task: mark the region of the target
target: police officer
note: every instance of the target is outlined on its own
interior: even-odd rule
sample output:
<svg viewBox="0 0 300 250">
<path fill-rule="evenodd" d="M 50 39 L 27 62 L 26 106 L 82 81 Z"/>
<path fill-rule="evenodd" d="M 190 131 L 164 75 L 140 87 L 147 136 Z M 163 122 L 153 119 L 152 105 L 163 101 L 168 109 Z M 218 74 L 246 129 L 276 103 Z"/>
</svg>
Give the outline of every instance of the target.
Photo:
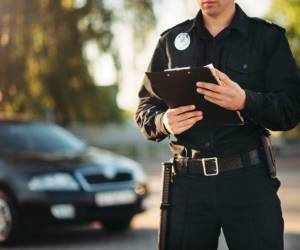
<svg viewBox="0 0 300 250">
<path fill-rule="evenodd" d="M 233 0 L 198 0 L 200 10 L 194 19 L 185 21 L 162 33 L 147 71 L 162 71 L 169 68 L 193 66 L 202 66 L 212 63 L 218 70 L 217 72 L 222 84 L 218 85 L 202 82 L 195 83 L 195 90 L 208 101 L 228 110 L 239 111 L 245 122 L 242 126 L 225 126 L 219 123 L 209 127 L 202 126 L 201 122 L 205 114 L 205 110 L 198 110 L 192 105 L 169 109 L 161 98 L 152 90 L 149 80 L 145 77 L 139 93 L 139 103 L 135 118 L 145 138 L 159 142 L 167 137 L 175 136 L 177 140 L 170 143 L 171 149 L 174 155 L 175 176 L 172 188 L 172 204 L 169 229 L 168 245 L 171 250 L 216 250 L 221 227 L 230 250 L 283 250 L 283 236 L 284 222 L 282 216 L 281 205 L 277 193 L 280 183 L 277 177 L 271 178 L 267 164 L 266 152 L 262 148 L 262 136 L 268 133 L 268 129 L 281 131 L 290 129 L 296 126 L 299 120 L 300 104 L 300 86 L 296 65 L 289 47 L 283 28 L 261 19 L 248 17 Z"/>
</svg>

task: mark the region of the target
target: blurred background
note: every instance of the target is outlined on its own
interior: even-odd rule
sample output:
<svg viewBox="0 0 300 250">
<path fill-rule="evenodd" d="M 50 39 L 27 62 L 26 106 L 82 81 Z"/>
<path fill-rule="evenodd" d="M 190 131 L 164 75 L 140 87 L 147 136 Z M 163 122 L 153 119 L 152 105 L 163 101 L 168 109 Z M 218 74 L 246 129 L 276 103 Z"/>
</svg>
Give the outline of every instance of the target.
<svg viewBox="0 0 300 250">
<path fill-rule="evenodd" d="M 39 128 L 24 128 L 23 120 L 39 120 L 57 124 L 73 134 L 84 142 L 82 147 L 91 146 L 118 155 L 111 158 L 126 156 L 139 171 L 147 173 L 147 181 L 141 184 L 147 186 L 147 204 L 143 204 L 140 213 L 130 220 L 131 229 L 113 233 L 103 230 L 103 224 L 91 223 L 86 227 L 73 226 L 68 228 L 52 230 L 46 223 L 42 229 L 17 239 L 18 245 L 9 249 L 100 249 L 155 249 L 159 214 L 160 182 L 160 162 L 170 158 L 167 139 L 159 144 L 145 140 L 134 123 L 133 116 L 138 103 L 137 95 L 144 73 L 149 62 L 160 33 L 180 22 L 194 17 L 199 9 L 195 0 L 25 0 L 0 0 L 0 120 L 3 139 L 9 132 L 13 135 L 32 132 L 32 139 Z M 282 185 L 279 192 L 285 217 L 286 249 L 296 250 L 300 248 L 300 125 L 289 132 L 272 132 L 273 144 L 276 150 L 279 175 Z M 240 0 L 236 1 L 249 15 L 266 18 L 284 27 L 296 60 L 300 67 L 300 0 Z M 13 191 L 1 186 L 1 178 L 7 179 L 6 175 L 0 172 L 0 210 L 18 206 L 18 198 L 6 198 L 14 196 Z M 38 156 L 34 155 L 34 159 L 38 158 L 39 164 L 60 164 L 61 158 L 50 159 L 45 153 L 56 152 L 54 141 L 53 147 Z M 13 223 L 6 218 L 15 217 L 15 211 L 0 214 L 0 239 L 5 236 L 5 230 L 1 226 Z M 17 139 L 6 141 L 1 139 L 0 147 L 5 148 L 7 144 L 24 149 L 20 145 L 14 146 Z M 139 186 L 142 182 L 135 182 L 134 190 L 135 194 L 144 197 Z M 78 209 L 69 206 L 57 211 L 63 214 Z M 47 134 L 49 142 L 51 137 L 65 138 L 54 130 L 53 134 Z M 220 239 L 220 250 L 227 250 L 224 239 Z M 0 161 L 0 171 L 9 171 L 4 168 L 6 159 Z M 77 142 L 72 141 L 70 148 L 82 149 Z M 97 151 L 100 161 L 108 155 Z M 61 206 L 65 201 L 54 201 Z M 44 199 L 50 195 L 38 194 Z M 34 145 L 34 139 L 27 144 Z M 64 175 L 64 181 L 71 181 Z M 22 153 L 22 165 L 25 160 Z M 100 197 L 101 202 L 107 198 Z M 72 140 L 66 137 L 66 142 Z"/>
</svg>

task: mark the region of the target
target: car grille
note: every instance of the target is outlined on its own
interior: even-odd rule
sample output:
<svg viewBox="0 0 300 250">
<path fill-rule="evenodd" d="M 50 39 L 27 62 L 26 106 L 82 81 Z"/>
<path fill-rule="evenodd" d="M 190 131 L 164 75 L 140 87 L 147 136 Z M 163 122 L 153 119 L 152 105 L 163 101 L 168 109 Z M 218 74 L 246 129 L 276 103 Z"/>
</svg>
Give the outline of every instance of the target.
<svg viewBox="0 0 300 250">
<path fill-rule="evenodd" d="M 90 192 L 95 191 L 99 191 L 109 189 L 115 189 L 134 186 L 134 182 L 133 175 L 130 173 L 121 172 L 116 174 L 112 176 L 110 176 L 103 174 L 101 170 L 97 170 L 97 169 L 93 167 L 94 168 L 87 168 L 78 170 L 74 173 L 77 179 L 80 183 L 84 190 Z"/>
<path fill-rule="evenodd" d="M 101 174 L 87 175 L 85 177 L 86 181 L 90 184 L 110 183 L 113 182 L 132 181 L 132 175 L 128 173 L 118 173 L 112 178 L 108 178 L 105 176 Z"/>
</svg>

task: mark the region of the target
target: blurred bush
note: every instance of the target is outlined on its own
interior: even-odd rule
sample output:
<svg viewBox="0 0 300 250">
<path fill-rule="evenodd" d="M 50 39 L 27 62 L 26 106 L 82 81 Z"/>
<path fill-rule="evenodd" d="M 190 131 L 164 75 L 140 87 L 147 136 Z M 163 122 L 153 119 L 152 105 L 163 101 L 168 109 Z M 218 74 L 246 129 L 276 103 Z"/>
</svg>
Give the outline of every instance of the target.
<svg viewBox="0 0 300 250">
<path fill-rule="evenodd" d="M 7 113 L 19 112 L 42 117 L 53 117 L 55 121 L 65 125 L 73 121 L 96 123 L 122 120 L 122 113 L 116 104 L 117 87 L 96 87 L 93 77 L 89 74 L 87 62 L 83 52 L 84 45 L 90 41 L 96 42 L 100 51 L 104 53 L 108 52 L 113 58 L 117 73 L 121 66 L 119 62 L 119 49 L 115 46 L 113 26 L 116 22 L 130 23 L 135 33 L 139 35 L 136 40 L 136 44 L 142 44 L 146 33 L 152 28 L 155 22 L 151 1 L 147 0 L 52 0 L 1 0 L 0 6 L 0 111 Z"/>
<path fill-rule="evenodd" d="M 281 25 L 286 29 L 286 33 L 288 37 L 289 41 L 295 57 L 299 67 L 300 63 L 300 18 L 299 20 L 300 12 L 300 0 L 272 0 L 271 8 L 268 14 L 267 13 L 268 18 Z"/>
</svg>

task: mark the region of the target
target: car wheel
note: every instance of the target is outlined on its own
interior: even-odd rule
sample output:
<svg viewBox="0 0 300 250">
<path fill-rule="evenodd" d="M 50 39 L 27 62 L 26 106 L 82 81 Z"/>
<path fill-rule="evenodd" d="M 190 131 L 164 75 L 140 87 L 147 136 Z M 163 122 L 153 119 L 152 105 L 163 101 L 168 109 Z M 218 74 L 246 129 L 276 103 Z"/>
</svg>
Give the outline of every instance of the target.
<svg viewBox="0 0 300 250">
<path fill-rule="evenodd" d="M 133 216 L 127 216 L 129 217 L 115 219 L 105 220 L 102 221 L 102 224 L 104 228 L 106 231 L 115 232 L 125 231 L 129 229 Z"/>
<path fill-rule="evenodd" d="M 0 244 L 5 244 L 12 243 L 16 238 L 20 227 L 16 207 L 10 196 L 5 191 L 1 190 L 0 191 Z"/>
</svg>

